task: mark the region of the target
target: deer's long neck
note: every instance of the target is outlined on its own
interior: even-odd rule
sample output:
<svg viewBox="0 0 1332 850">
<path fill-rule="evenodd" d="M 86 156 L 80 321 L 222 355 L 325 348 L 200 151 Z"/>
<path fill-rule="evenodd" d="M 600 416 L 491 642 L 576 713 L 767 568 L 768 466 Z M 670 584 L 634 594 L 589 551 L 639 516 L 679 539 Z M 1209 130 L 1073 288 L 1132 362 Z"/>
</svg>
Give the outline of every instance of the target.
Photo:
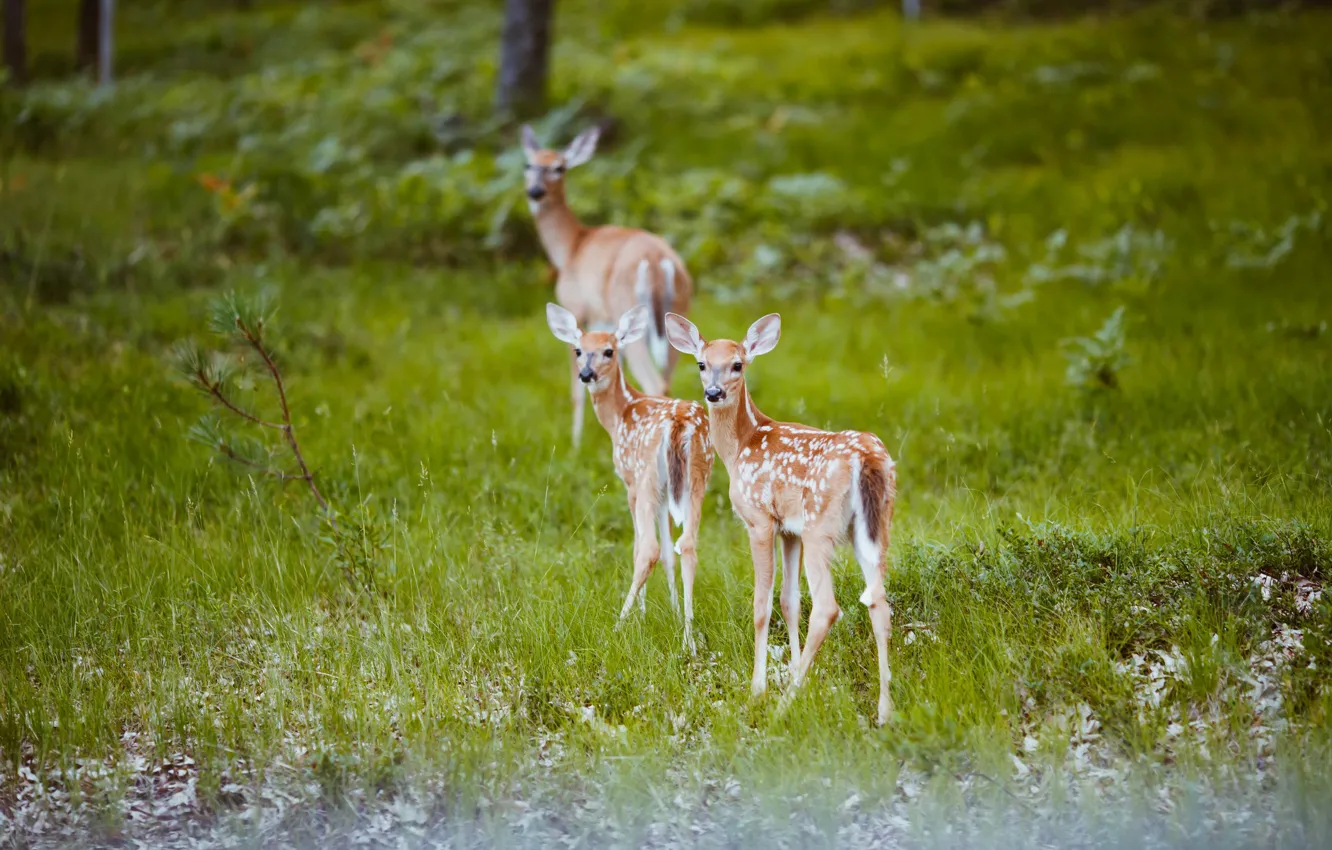
<svg viewBox="0 0 1332 850">
<path fill-rule="evenodd" d="M 735 403 L 722 407 L 708 405 L 710 421 L 711 438 L 724 465 L 730 470 L 737 461 L 743 448 L 750 443 L 758 428 L 772 421 L 754 406 L 746 387 L 742 383 L 740 394 Z"/>
<path fill-rule="evenodd" d="M 617 364 L 604 389 L 596 390 L 591 393 L 594 410 L 598 420 L 614 441 L 616 441 L 625 408 L 639 397 L 639 393 L 627 384 L 622 370 Z"/>
<path fill-rule="evenodd" d="M 547 198 L 534 213 L 539 238 L 552 264 L 559 270 L 563 270 L 574 253 L 583 237 L 585 230 L 567 203 L 562 185 L 550 188 Z"/>
</svg>

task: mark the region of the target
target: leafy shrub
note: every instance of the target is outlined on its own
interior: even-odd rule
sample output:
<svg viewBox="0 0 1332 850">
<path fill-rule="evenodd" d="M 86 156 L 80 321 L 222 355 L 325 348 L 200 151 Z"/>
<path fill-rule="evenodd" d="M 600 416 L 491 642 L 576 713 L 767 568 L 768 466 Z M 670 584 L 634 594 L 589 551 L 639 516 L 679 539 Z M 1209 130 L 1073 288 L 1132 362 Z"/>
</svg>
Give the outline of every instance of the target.
<svg viewBox="0 0 1332 850">
<path fill-rule="evenodd" d="M 692 23 L 702 23 L 727 26 L 752 26 L 774 22 L 791 20 L 817 13 L 847 13 L 861 11 L 877 6 L 885 5 L 886 0 L 687 0 L 682 5 L 682 18 Z"/>
<path fill-rule="evenodd" d="M 1093 335 L 1065 340 L 1067 360 L 1066 380 L 1071 386 L 1087 389 L 1116 389 L 1119 385 L 1119 372 L 1132 361 L 1125 351 L 1125 333 L 1123 323 L 1124 306 L 1114 311 Z"/>
<path fill-rule="evenodd" d="M 1152 283 L 1160 276 L 1173 249 L 1173 244 L 1161 230 L 1143 231 L 1130 224 L 1126 224 L 1109 237 L 1076 247 L 1074 261 L 1067 263 L 1062 262 L 1069 252 L 1067 232 L 1061 229 L 1051 234 L 1045 242 L 1046 257 L 1029 268 L 1027 277 L 1031 284 L 1065 280 L 1075 280 L 1089 285 L 1112 284 L 1141 289 Z"/>
<path fill-rule="evenodd" d="M 1301 233 L 1318 234 L 1322 223 L 1321 213 L 1316 210 L 1305 215 L 1292 215 L 1276 229 L 1270 231 L 1260 225 L 1243 222 L 1231 222 L 1227 228 L 1213 227 L 1225 244 L 1226 264 L 1232 268 L 1271 269 L 1280 264 L 1293 250 L 1297 239 Z"/>
<path fill-rule="evenodd" d="M 927 255 L 916 263 L 913 272 L 913 291 L 926 297 L 947 302 L 962 301 L 969 305 L 972 317 L 986 316 L 993 318 L 1004 309 L 1022 303 L 1030 296 L 1024 291 L 1005 296 L 999 294 L 996 282 L 996 271 L 1007 261 L 1007 251 L 988 237 L 982 223 L 973 221 L 964 227 L 950 222 L 927 229 L 923 235 L 922 244 Z"/>
</svg>

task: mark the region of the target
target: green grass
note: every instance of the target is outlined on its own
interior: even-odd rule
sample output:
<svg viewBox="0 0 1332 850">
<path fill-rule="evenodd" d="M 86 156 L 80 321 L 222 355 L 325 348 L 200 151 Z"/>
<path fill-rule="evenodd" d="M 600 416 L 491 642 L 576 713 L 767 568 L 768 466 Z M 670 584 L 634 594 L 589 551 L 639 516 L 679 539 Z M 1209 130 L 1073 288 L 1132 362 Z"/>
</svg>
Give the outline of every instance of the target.
<svg viewBox="0 0 1332 850">
<path fill-rule="evenodd" d="M 1236 794 L 1286 818 L 1252 834 L 1314 844 L 1327 834 L 1326 728 L 1332 700 L 1332 604 L 1296 611 L 1297 581 L 1325 582 L 1332 562 L 1332 296 L 1328 217 L 1332 17 L 1314 13 L 1197 25 L 1155 9 L 1130 17 L 1036 25 L 936 21 L 908 31 L 884 13 L 748 27 L 650 26 L 619 9 L 562 8 L 554 88 L 617 116 L 622 136 L 569 189 L 585 216 L 658 226 L 685 250 L 701 291 L 693 316 L 706 336 L 738 336 L 763 312 L 784 313 L 783 342 L 751 372 L 755 401 L 776 418 L 877 432 L 898 463 L 900 495 L 891 558 L 895 723 L 874 731 L 875 660 L 855 567 L 843 555 L 834 572 L 845 615 L 823 647 L 807 690 L 784 718 L 749 700 L 752 568 L 719 463 L 704 510 L 696 602 L 700 657 L 684 656 L 662 576 L 650 579 L 647 613 L 612 631 L 630 575 L 631 522 L 596 423 L 579 453 L 568 447 L 565 354 L 543 325 L 544 285 L 509 152 L 482 120 L 493 77 L 493 13 L 397 2 L 295 32 L 257 25 L 282 10 L 193 18 L 191 33 L 249 32 L 254 51 L 202 69 L 155 52 L 109 101 L 74 85 L 6 95 L 11 125 L 0 202 L 0 809 L 15 798 L 17 765 L 68 772 L 80 757 L 124 753 L 129 731 L 159 756 L 184 751 L 198 762 L 201 797 L 226 812 L 220 788 L 251 766 L 291 774 L 330 801 L 439 781 L 449 818 L 510 835 L 517 803 L 567 815 L 566 833 L 635 841 L 688 815 L 781 841 L 792 810 L 825 842 L 915 781 L 945 813 L 963 801 L 1059 800 L 1060 777 L 1087 777 L 1087 757 L 1177 794 Z M 209 404 L 173 375 L 169 349 L 181 338 L 205 339 L 207 304 L 224 288 L 276 297 L 276 337 L 303 447 L 329 499 L 373 529 L 377 593 L 351 590 L 305 491 L 243 476 L 184 435 Z M 440 72 L 432 91 L 478 129 L 476 153 L 440 161 L 407 102 L 444 45 L 470 73 Z M 1114 390 L 1069 386 L 1066 340 L 1090 336 L 1122 305 L 1126 335 Z M 367 13 L 398 40 L 380 65 L 362 61 L 331 33 Z M 194 181 L 200 171 L 258 185 L 258 207 L 235 216 Z M 1303 650 L 1273 670 L 1258 665 L 1278 623 L 1303 629 Z M 375 208 L 355 231 L 320 235 L 314 218 L 362 201 Z M 327 137 L 368 152 L 320 171 L 301 165 Z M 1164 654 L 1188 660 L 1149 702 L 1150 673 Z M 276 114 L 287 87 L 327 86 Z M 698 399 L 696 379 L 682 368 L 674 392 Z M 186 118 L 200 122 L 186 143 L 169 141 Z M 977 223 L 971 241 L 939 229 Z M 1278 581 L 1266 599 L 1253 580 L 1262 573 Z M 87 789 L 103 805 L 126 790 Z M 1041 780 L 1016 778 L 1011 755 Z M 1076 731 L 1082 705 L 1096 727 Z"/>
</svg>

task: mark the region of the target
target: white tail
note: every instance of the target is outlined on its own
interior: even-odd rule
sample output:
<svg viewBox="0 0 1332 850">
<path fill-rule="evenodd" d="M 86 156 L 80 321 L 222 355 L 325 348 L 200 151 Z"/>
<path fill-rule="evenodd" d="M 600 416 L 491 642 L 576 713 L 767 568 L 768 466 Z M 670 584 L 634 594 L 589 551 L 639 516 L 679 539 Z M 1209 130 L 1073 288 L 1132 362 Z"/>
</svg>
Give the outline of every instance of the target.
<svg viewBox="0 0 1332 850">
<path fill-rule="evenodd" d="M 662 238 L 642 230 L 614 226 L 584 227 L 569 207 L 564 192 L 564 173 L 592 158 L 599 134 L 595 128 L 582 133 L 562 152 L 541 148 L 531 128 L 523 127 L 523 146 L 527 163 L 525 181 L 527 197 L 543 247 L 556 271 L 556 301 L 574 315 L 581 327 L 612 326 L 623 313 L 640 304 L 648 306 L 654 320 L 645 338 L 628 346 L 624 356 L 646 395 L 665 395 L 678 357 L 665 341 L 662 329 L 666 311 L 687 314 L 693 286 L 682 260 Z M 573 441 L 577 446 L 582 428 L 583 394 L 575 371 L 571 386 L 574 409 Z"/>
<path fill-rule="evenodd" d="M 619 617 L 622 622 L 637 599 L 643 606 L 643 586 L 658 560 L 665 566 L 673 609 L 679 610 L 675 584 L 674 555 L 680 555 L 684 598 L 684 647 L 695 652 L 693 633 L 693 584 L 697 569 L 696 547 L 702 500 L 711 474 L 713 459 L 709 420 L 701 404 L 646 395 L 628 386 L 619 363 L 621 350 L 646 336 L 652 318 L 649 309 L 641 304 L 622 315 L 614 333 L 581 331 L 573 314 L 556 304 L 547 304 L 548 323 L 554 336 L 572 346 L 576 379 L 588 389 L 597 418 L 611 437 L 615 469 L 626 486 L 635 531 L 633 580 Z M 676 544 L 670 544 L 671 519 L 683 530 Z"/>
<path fill-rule="evenodd" d="M 775 347 L 780 336 L 780 317 L 772 313 L 752 325 L 743 343 L 727 340 L 705 341 L 690 321 L 673 314 L 667 316 L 667 331 L 672 346 L 698 359 L 715 446 L 731 477 L 731 503 L 748 530 L 755 571 L 754 605 L 755 655 L 751 691 L 757 696 L 766 690 L 767 632 L 772 603 L 775 537 L 781 534 L 783 545 L 782 611 L 791 639 L 792 679 L 782 705 L 787 704 L 804 680 L 825 637 L 841 613 L 834 595 L 830 566 L 837 541 L 850 539 L 866 583 L 860 601 L 868 607 L 877 644 L 880 680 L 877 722 L 884 725 L 891 715 L 890 672 L 887 657 L 892 615 L 884 590 L 887 549 L 896 494 L 895 465 L 880 440 L 872 434 L 850 431 L 835 433 L 772 420 L 757 409 L 748 394 L 744 375 L 753 359 Z M 798 586 L 802 552 L 812 603 L 807 639 L 802 653 L 799 638 L 800 599 Z"/>
</svg>

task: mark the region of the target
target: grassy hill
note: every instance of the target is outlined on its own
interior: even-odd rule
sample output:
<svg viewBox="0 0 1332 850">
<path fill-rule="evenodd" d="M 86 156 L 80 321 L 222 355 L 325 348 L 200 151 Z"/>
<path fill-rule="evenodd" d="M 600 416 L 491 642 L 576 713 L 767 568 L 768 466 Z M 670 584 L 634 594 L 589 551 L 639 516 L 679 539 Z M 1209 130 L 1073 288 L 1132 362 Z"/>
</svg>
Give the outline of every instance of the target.
<svg viewBox="0 0 1332 850">
<path fill-rule="evenodd" d="M 604 150 L 568 180 L 582 218 L 651 226 L 680 248 L 700 286 L 693 318 L 707 336 L 737 336 L 763 312 L 784 314 L 783 342 L 751 372 L 754 399 L 773 417 L 879 433 L 898 464 L 900 495 L 887 592 L 894 607 L 894 724 L 870 729 L 878 679 L 857 568 L 843 555 L 834 571 L 845 616 L 828 637 L 807 688 L 786 715 L 748 699 L 753 570 L 720 463 L 705 504 L 696 605 L 700 655 L 684 655 L 662 576 L 650 579 L 647 613 L 612 631 L 630 576 L 631 523 L 603 434 L 592 422 L 580 452 L 568 446 L 567 357 L 542 318 L 551 290 L 522 196 L 516 133 L 490 118 L 499 20 L 495 9 L 452 2 L 260 3 L 250 12 L 155 6 L 126 12 L 124 78 L 109 93 L 55 76 L 0 99 L 0 816 L 20 842 L 59 842 L 66 823 L 84 837 L 315 842 L 360 837 L 493 843 L 755 844 L 1178 843 L 1313 847 L 1328 840 L 1332 529 L 1332 258 L 1327 206 L 1332 186 L 1332 16 L 1282 13 L 1200 22 L 1161 8 L 1051 23 L 940 19 L 905 28 L 893 14 L 717 16 L 698 4 L 560 3 L 552 110 L 537 128 L 561 144 L 591 119 L 614 122 Z M 247 474 L 186 435 L 210 405 L 174 372 L 172 348 L 186 338 L 210 345 L 208 306 L 225 291 L 265 297 L 303 451 L 342 522 L 332 531 L 301 486 Z M 36 57 L 58 57 L 65 18 L 72 52 L 72 4 L 32 11 Z M 241 375 L 239 398 L 277 416 L 262 374 Z M 687 368 L 673 392 L 702 396 Z"/>
</svg>

